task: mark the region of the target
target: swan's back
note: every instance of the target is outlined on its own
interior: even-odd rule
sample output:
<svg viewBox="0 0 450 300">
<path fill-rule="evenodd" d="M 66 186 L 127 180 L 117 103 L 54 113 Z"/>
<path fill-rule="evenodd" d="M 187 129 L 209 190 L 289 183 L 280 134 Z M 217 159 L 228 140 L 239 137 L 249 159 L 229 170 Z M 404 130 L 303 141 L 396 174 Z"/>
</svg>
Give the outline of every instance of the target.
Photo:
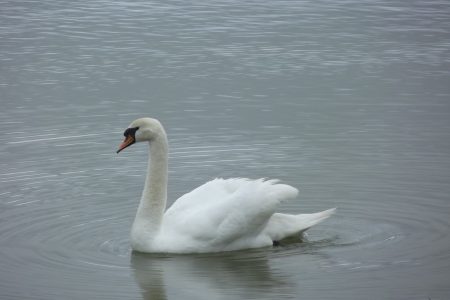
<svg viewBox="0 0 450 300">
<path fill-rule="evenodd" d="M 261 234 L 280 202 L 296 197 L 298 193 L 297 189 L 289 185 L 281 184 L 276 180 L 252 180 L 241 178 L 216 179 L 206 183 L 181 197 L 168 209 L 164 216 L 164 220 L 159 242 L 167 246 L 185 248 L 186 244 L 192 244 L 191 250 L 197 248 L 198 252 L 222 250 L 231 250 L 243 248 L 252 248 L 270 245 L 272 242 L 269 236 Z"/>
<path fill-rule="evenodd" d="M 291 186 L 284 184 L 279 184 L 277 180 L 266 180 L 262 179 L 256 180 L 252 180 L 245 178 L 235 178 L 227 179 L 217 178 L 198 187 L 192 191 L 183 195 L 167 210 L 166 215 L 177 211 L 191 209 L 197 209 L 200 207 L 206 207 L 211 205 L 215 205 L 221 202 L 240 204 L 251 202 L 256 202 L 260 204 L 269 203 L 275 205 L 284 200 L 294 198 L 298 195 L 298 190 Z M 243 202 L 234 203 L 239 199 Z M 242 199 L 238 198 L 243 196 L 248 196 Z"/>
</svg>

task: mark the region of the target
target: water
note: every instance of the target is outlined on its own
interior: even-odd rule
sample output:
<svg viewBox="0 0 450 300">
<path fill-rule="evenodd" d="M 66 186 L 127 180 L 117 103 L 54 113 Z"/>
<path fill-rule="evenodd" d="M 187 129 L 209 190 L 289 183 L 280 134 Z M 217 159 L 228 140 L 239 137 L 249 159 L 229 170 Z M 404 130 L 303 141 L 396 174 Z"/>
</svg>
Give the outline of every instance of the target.
<svg viewBox="0 0 450 300">
<path fill-rule="evenodd" d="M 450 211 L 450 41 L 450 3 L 443 1 L 118 1 L 2 1 L 0 12 L 0 103 L 0 299 L 450 299 L 450 243 L 448 215 Z M 131 253 L 128 236 L 145 176 L 146 146 L 137 144 L 117 156 L 115 152 L 127 125 L 140 115 L 158 117 L 166 127 L 170 142 L 170 169 L 169 204 L 185 192 L 215 177 L 278 178 L 301 189 L 299 200 L 282 205 L 282 212 L 312 212 L 338 206 L 338 214 L 309 231 L 309 241 L 266 249 L 202 255 L 144 255 Z"/>
</svg>

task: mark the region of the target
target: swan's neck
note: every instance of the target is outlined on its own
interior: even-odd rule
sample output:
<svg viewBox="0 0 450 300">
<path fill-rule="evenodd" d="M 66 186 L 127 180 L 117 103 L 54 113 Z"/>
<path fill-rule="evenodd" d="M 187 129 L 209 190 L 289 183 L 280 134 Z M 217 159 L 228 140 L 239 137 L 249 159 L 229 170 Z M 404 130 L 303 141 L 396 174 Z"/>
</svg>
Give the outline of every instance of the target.
<svg viewBox="0 0 450 300">
<path fill-rule="evenodd" d="M 133 227 L 134 230 L 145 231 L 145 235 L 155 235 L 160 228 L 166 206 L 167 192 L 168 170 L 168 147 L 167 138 L 164 132 L 149 143 L 149 158 L 147 175 L 144 188 L 136 216 Z"/>
</svg>

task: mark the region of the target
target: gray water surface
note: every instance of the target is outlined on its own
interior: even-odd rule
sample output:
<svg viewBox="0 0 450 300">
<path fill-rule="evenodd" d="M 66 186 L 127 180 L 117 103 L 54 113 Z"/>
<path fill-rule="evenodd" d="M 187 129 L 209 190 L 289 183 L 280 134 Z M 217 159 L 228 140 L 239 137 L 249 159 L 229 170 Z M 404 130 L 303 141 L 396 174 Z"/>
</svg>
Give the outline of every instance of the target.
<svg viewBox="0 0 450 300">
<path fill-rule="evenodd" d="M 439 299 L 450 299 L 450 238 L 449 234 L 450 184 L 450 2 L 444 1 L 116 1 L 0 1 L 0 299 Z M 150 255 L 131 253 L 128 234 L 138 203 L 146 170 L 147 148 L 137 144 L 118 155 L 114 154 L 125 128 L 135 117 L 154 116 L 164 123 L 170 140 L 169 203 L 197 186 L 216 177 L 277 178 L 300 189 L 300 198 L 280 206 L 280 212 L 307 213 L 338 206 L 338 214 L 310 230 L 308 241 L 255 250 L 199 255 Z"/>
</svg>

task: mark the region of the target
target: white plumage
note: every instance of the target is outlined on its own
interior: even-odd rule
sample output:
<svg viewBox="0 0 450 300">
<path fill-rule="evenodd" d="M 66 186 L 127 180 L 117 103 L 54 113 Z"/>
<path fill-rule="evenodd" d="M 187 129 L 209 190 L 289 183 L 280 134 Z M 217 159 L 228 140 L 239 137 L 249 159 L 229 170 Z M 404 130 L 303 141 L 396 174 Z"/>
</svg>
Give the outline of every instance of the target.
<svg viewBox="0 0 450 300">
<path fill-rule="evenodd" d="M 180 253 L 213 252 L 270 246 L 277 241 L 299 234 L 330 216 L 336 209 L 332 209 L 317 213 L 292 215 L 276 213 L 277 206 L 282 202 L 296 197 L 299 191 L 291 186 L 280 183 L 276 180 L 251 180 L 243 178 L 216 179 L 206 183 L 179 198 L 165 212 L 167 188 L 167 139 L 162 125 L 156 119 L 144 118 L 133 121 L 125 133 L 126 138 L 119 151 L 136 142 L 149 141 L 150 149 L 148 173 L 143 193 L 131 233 L 132 249 L 143 252 L 161 252 Z"/>
</svg>

